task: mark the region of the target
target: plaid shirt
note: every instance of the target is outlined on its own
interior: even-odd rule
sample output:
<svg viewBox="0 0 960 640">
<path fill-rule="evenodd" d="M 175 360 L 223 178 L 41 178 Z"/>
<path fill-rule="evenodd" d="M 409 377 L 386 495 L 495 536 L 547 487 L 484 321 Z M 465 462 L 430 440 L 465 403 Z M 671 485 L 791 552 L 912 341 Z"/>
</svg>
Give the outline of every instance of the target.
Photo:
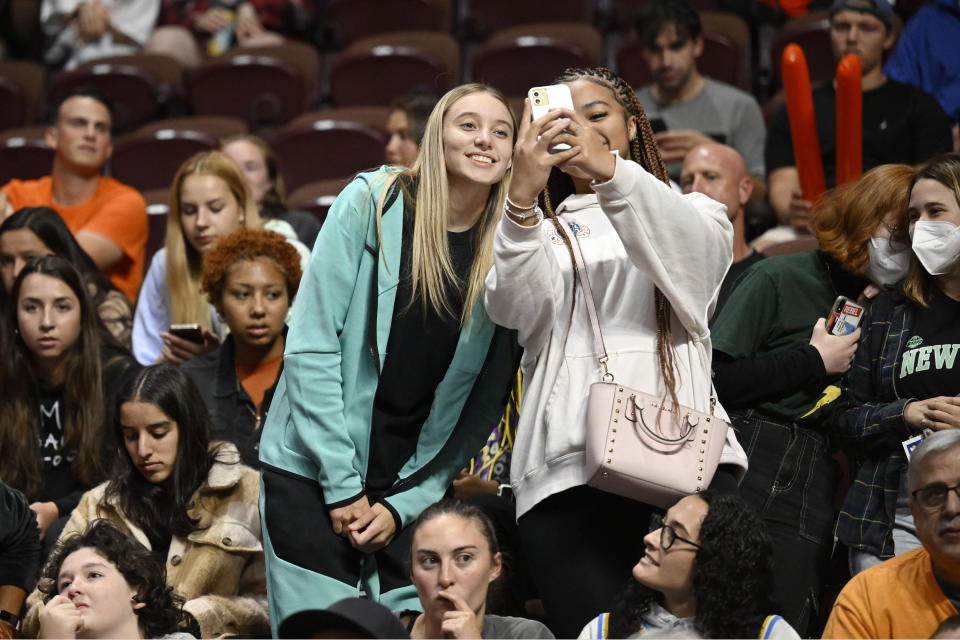
<svg viewBox="0 0 960 640">
<path fill-rule="evenodd" d="M 846 546 L 886 557 L 895 555 L 892 535 L 900 477 L 907 463 L 901 442 L 913 435 L 903 418 L 904 407 L 912 398 L 902 398 L 897 391 L 895 377 L 898 362 L 910 335 L 913 307 L 898 291 L 888 290 L 876 298 L 866 319 L 852 368 L 842 380 L 840 388 L 828 386 L 821 400 L 805 419 L 820 422 L 848 455 L 854 480 L 844 500 L 835 529 L 836 537 Z"/>
</svg>

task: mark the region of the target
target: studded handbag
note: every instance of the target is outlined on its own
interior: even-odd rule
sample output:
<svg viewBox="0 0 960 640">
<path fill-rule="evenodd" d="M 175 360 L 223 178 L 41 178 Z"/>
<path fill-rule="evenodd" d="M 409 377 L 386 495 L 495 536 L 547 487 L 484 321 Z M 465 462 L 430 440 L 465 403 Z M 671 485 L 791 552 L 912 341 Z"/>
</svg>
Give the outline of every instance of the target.
<svg viewBox="0 0 960 640">
<path fill-rule="evenodd" d="M 570 238 L 577 269 L 593 331 L 598 362 L 603 372 L 601 381 L 591 384 L 588 400 L 585 462 L 589 485 L 610 492 L 663 508 L 669 507 L 682 497 L 701 491 L 709 485 L 717 469 L 729 426 L 725 421 L 715 416 L 716 396 L 711 394 L 709 414 L 682 405 L 674 406 L 666 399 L 619 384 L 610 370 L 594 300 L 577 238 L 565 221 L 558 217 Z"/>
</svg>

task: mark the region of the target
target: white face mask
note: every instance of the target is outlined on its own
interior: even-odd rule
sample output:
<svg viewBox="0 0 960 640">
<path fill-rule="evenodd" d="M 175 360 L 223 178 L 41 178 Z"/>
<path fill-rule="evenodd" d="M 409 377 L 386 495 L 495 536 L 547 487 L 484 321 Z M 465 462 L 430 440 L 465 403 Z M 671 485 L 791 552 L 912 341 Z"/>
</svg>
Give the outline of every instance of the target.
<svg viewBox="0 0 960 640">
<path fill-rule="evenodd" d="M 951 272 L 960 260 L 960 227 L 948 221 L 917 221 L 910 230 L 913 251 L 927 272 L 932 275 L 941 275 Z"/>
<path fill-rule="evenodd" d="M 880 286 L 894 285 L 905 277 L 909 267 L 910 257 L 909 247 L 902 243 L 885 238 L 871 237 L 868 247 L 870 262 L 865 274 L 870 281 Z"/>
</svg>

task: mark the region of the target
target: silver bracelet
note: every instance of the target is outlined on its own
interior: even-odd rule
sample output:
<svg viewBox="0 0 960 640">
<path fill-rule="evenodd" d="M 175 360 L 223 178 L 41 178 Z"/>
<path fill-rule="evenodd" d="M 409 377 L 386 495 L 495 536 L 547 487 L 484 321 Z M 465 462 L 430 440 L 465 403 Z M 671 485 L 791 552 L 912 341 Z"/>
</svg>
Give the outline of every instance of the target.
<svg viewBox="0 0 960 640">
<path fill-rule="evenodd" d="M 536 208 L 538 203 L 535 199 L 532 205 L 525 207 L 521 206 L 510 200 L 509 196 L 505 196 L 505 200 L 508 205 L 513 209 L 523 211 L 530 211 Z"/>
<path fill-rule="evenodd" d="M 533 212 L 523 214 L 513 211 L 505 201 L 503 209 L 506 214 L 516 221 L 523 222 L 532 217 L 536 217 L 538 224 L 542 221 L 544 217 L 543 211 L 538 205 L 534 205 Z"/>
</svg>

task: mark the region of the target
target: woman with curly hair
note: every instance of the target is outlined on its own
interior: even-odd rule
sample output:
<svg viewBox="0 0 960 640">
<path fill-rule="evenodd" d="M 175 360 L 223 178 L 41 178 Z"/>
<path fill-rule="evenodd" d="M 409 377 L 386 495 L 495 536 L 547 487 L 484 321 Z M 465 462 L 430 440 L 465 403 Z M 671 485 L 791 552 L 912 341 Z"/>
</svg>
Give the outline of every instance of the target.
<svg viewBox="0 0 960 640">
<path fill-rule="evenodd" d="M 41 575 L 40 588 L 45 595 L 43 607 L 39 614 L 40 638 L 139 638 L 190 639 L 200 635 L 195 621 L 183 608 L 184 600 L 167 585 L 164 564 L 137 541 L 128 537 L 107 520 L 94 520 L 84 532 L 72 535 L 60 541 L 48 560 Z"/>
<path fill-rule="evenodd" d="M 906 273 L 909 255 L 906 216 L 909 186 L 915 170 L 905 165 L 880 165 L 856 180 L 830 192 L 816 205 L 812 228 L 820 244 L 819 250 L 767 258 L 748 270 L 739 280 L 712 327 L 713 335 L 715 384 L 723 405 L 732 412 L 732 424 L 750 459 L 750 467 L 740 487 L 742 496 L 765 520 L 774 543 L 774 593 L 784 608 L 784 616 L 802 634 L 813 633 L 821 583 L 833 544 L 834 500 L 838 477 L 827 432 L 806 418 L 814 408 L 838 397 L 822 391 L 850 368 L 861 329 L 845 336 L 827 333 L 824 319 L 839 295 L 867 304 L 883 287 L 897 283 Z"/>
<path fill-rule="evenodd" d="M 197 153 L 182 164 L 172 182 L 165 245 L 153 258 L 142 287 L 135 315 L 132 340 L 134 355 L 144 365 L 160 361 L 176 364 L 211 351 L 219 345 L 222 336 L 219 318 L 200 289 L 202 274 L 202 257 L 223 238 L 242 228 L 265 228 L 282 233 L 301 255 L 305 265 L 309 252 L 288 224 L 278 220 L 262 221 L 242 171 L 228 155 L 218 150 Z M 202 329 L 201 338 L 194 340 L 171 331 L 171 324 L 196 324 Z"/>
<path fill-rule="evenodd" d="M 495 240 L 494 266 L 486 281 L 486 303 L 493 321 L 518 331 L 523 350 L 524 401 L 510 467 L 521 540 L 553 632 L 559 637 L 572 637 L 616 597 L 624 577 L 642 553 L 641 538 L 647 533 L 652 506 L 591 487 L 585 463 L 588 388 L 602 379 L 590 322 L 575 270 L 571 241 L 559 219 L 574 230 L 591 284 L 611 365 L 619 382 L 706 412 L 711 412 L 710 341 L 708 323 L 723 276 L 732 259 L 732 228 L 723 206 L 700 194 L 681 195 L 672 191 L 648 122 L 629 85 L 607 69 L 569 69 L 555 81 L 569 86 L 575 110 L 557 109 L 532 122 L 529 102 L 514 155 L 514 176 Z M 747 461 L 730 430 L 714 481 L 734 490 Z M 557 143 L 569 144 L 570 150 L 551 153 Z M 557 562 L 576 548 L 576 560 Z M 603 521 L 603 528 L 584 525 Z"/>
<path fill-rule="evenodd" d="M 204 256 L 202 288 L 231 332 L 214 352 L 187 361 L 180 367 L 193 378 L 210 412 L 214 438 L 233 442 L 239 447 L 244 464 L 259 469 L 258 453 L 261 430 L 282 366 L 286 329 L 285 319 L 300 282 L 301 275 L 298 252 L 280 235 L 269 231 L 243 229 L 228 236 Z"/>
<path fill-rule="evenodd" d="M 579 636 L 583 639 L 640 637 L 655 630 L 686 633 L 675 637 L 796 639 L 799 635 L 778 615 L 771 615 L 775 608 L 771 595 L 770 541 L 763 522 L 740 498 L 708 490 L 682 499 L 669 509 L 658 527 L 644 537 L 645 553 L 633 570 L 633 577 L 613 612 L 601 614 L 584 627 Z"/>
<path fill-rule="evenodd" d="M 61 539 L 86 529 L 92 521 L 103 517 L 150 550 L 154 556 L 165 562 L 168 584 L 187 600 L 183 608 L 197 619 L 203 637 L 268 633 L 265 573 L 258 504 L 259 474 L 242 464 L 235 444 L 210 440 L 209 419 L 205 404 L 191 379 L 175 365 L 163 364 L 146 367 L 120 389 L 117 405 L 117 418 L 110 434 L 113 463 L 109 480 L 86 492 L 64 528 Z M 40 593 L 34 592 L 27 601 L 31 608 L 24 622 L 25 633 L 35 632 Z"/>
<path fill-rule="evenodd" d="M 58 255 L 67 259 L 82 276 L 92 303 L 105 327 L 121 346 L 130 350 L 133 315 L 133 309 L 129 300 L 96 265 L 80 246 L 59 214 L 50 207 L 26 207 L 15 212 L 0 224 L 0 275 L 3 281 L 4 294 L 9 295 L 16 277 L 30 258 L 46 255 Z"/>
<path fill-rule="evenodd" d="M 484 278 L 492 263 L 493 239 L 508 181 L 516 126 L 512 112 L 502 94 L 482 84 L 468 84 L 451 89 L 438 103 L 428 121 L 420 154 L 412 169 L 384 168 L 359 174 L 337 198 L 325 222 L 295 303 L 284 355 L 284 367 L 261 438 L 262 503 L 272 623 L 300 609 L 327 605 L 358 594 L 361 583 L 368 597 L 398 611 L 417 603 L 406 565 L 410 525 L 424 508 L 441 498 L 458 471 L 479 450 L 502 415 L 516 364 L 515 335 L 489 321 L 482 299 Z"/>
</svg>

